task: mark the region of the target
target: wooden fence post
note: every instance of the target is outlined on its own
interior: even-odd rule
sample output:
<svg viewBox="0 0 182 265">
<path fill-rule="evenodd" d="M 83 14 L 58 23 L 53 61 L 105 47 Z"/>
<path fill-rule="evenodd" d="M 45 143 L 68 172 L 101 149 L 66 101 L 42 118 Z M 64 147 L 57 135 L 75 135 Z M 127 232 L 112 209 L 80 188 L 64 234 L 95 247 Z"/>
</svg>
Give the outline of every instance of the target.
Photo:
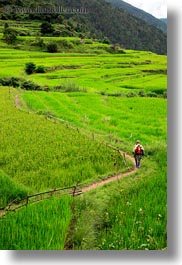
<svg viewBox="0 0 182 265">
<path fill-rule="evenodd" d="M 26 199 L 26 207 L 28 205 L 28 201 L 29 197 L 27 194 Z"/>
<path fill-rule="evenodd" d="M 77 186 L 74 186 L 73 189 L 72 196 L 74 197 L 76 192 Z"/>
<path fill-rule="evenodd" d="M 53 188 L 55 189 L 51 191 L 50 194 L 51 197 L 55 194 L 56 190 L 56 188 Z"/>
<path fill-rule="evenodd" d="M 126 154 L 124 152 L 123 155 L 124 165 L 127 166 L 126 159 Z"/>
</svg>

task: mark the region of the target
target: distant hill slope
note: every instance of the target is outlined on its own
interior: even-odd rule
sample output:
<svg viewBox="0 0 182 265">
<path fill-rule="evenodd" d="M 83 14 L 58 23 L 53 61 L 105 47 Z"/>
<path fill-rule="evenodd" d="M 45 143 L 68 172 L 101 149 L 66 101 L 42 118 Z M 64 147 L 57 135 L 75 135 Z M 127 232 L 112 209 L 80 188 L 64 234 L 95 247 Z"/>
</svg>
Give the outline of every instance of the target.
<svg viewBox="0 0 182 265">
<path fill-rule="evenodd" d="M 106 0 L 106 2 L 108 2 L 112 4 L 114 6 L 124 10 L 132 15 L 137 17 L 147 22 L 147 23 L 156 27 L 164 32 L 168 31 L 167 30 L 167 27 L 166 22 L 161 19 L 158 19 L 150 14 L 125 2 L 121 0 Z"/>
<path fill-rule="evenodd" d="M 18 14 L 13 15 L 12 13 L 8 15 L 3 13 L 3 19 L 13 18 L 14 19 L 21 19 L 28 20 L 26 19 L 46 20 L 52 23 L 64 23 L 66 19 L 66 23 L 76 31 L 82 33 L 86 36 L 101 39 L 108 38 L 111 43 L 114 44 L 119 43 L 123 48 L 130 49 L 151 51 L 160 54 L 167 54 L 167 37 L 165 33 L 140 19 L 131 15 L 125 10 L 116 8 L 104 0 L 52 0 L 52 2 L 45 0 L 32 0 L 31 2 L 26 0 L 8 0 L 6 1 L 2 0 L 1 7 L 3 7 L 8 4 L 11 6 L 15 5 L 27 7 L 31 5 L 35 7 L 44 4 L 50 5 L 54 7 L 54 5 L 72 8 L 77 8 L 84 7 L 88 10 L 88 14 Z M 64 20 L 60 22 L 60 15 Z"/>
</svg>

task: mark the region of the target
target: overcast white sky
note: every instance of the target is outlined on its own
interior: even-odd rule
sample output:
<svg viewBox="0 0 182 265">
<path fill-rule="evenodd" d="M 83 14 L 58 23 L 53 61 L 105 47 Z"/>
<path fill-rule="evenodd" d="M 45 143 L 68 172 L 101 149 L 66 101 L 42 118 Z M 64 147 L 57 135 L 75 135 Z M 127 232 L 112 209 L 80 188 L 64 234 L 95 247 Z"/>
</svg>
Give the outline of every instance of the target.
<svg viewBox="0 0 182 265">
<path fill-rule="evenodd" d="M 167 18 L 167 0 L 122 0 L 126 2 L 127 2 L 132 5 L 137 7 L 149 13 L 158 18 Z"/>
</svg>

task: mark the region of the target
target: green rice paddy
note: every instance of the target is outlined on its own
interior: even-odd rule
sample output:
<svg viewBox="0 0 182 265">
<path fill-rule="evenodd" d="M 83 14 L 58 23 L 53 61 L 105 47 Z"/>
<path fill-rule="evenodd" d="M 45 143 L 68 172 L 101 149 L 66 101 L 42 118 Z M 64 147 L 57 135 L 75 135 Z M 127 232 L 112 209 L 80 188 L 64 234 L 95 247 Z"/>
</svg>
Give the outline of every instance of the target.
<svg viewBox="0 0 182 265">
<path fill-rule="evenodd" d="M 38 91 L 23 91 L 20 87 L 15 88 L 0 85 L 0 128 L 2 136 L 0 140 L 0 203 L 1 207 L 16 198 L 22 198 L 27 194 L 81 183 L 85 185 L 127 170 L 120 155 L 105 145 L 105 141 L 131 154 L 136 139 L 140 139 L 145 149 L 145 156 L 141 163 L 141 169 L 134 174 L 118 181 L 99 188 L 75 198 L 67 197 L 55 198 L 28 206 L 16 212 L 7 214 L 4 218 L 0 217 L 1 249 L 32 250 L 61 250 L 65 249 L 80 250 L 164 250 L 167 246 L 166 232 L 167 214 L 167 160 L 166 155 L 167 143 L 167 100 L 163 97 L 167 91 L 167 57 L 148 52 L 128 50 L 121 54 L 112 54 L 107 51 L 107 45 L 92 40 L 90 44 L 85 44 L 81 46 L 79 38 L 65 38 L 74 44 L 72 50 L 60 48 L 58 53 L 48 53 L 29 45 L 37 40 L 35 36 L 18 37 L 18 43 L 9 46 L 0 40 L 0 79 L 16 77 L 31 81 L 43 87 L 48 86 L 50 92 Z M 24 71 L 26 62 L 33 62 L 37 65 L 43 65 L 46 69 L 46 73 L 35 73 L 28 75 Z M 54 41 L 59 44 L 64 38 L 55 37 L 42 37 L 44 42 Z M 127 160 L 127 166 L 132 167 L 131 163 Z M 38 26 L 35 22 L 35 33 Z M 50 115 L 56 118 L 50 120 Z M 25 25 L 20 25 L 25 30 Z"/>
</svg>

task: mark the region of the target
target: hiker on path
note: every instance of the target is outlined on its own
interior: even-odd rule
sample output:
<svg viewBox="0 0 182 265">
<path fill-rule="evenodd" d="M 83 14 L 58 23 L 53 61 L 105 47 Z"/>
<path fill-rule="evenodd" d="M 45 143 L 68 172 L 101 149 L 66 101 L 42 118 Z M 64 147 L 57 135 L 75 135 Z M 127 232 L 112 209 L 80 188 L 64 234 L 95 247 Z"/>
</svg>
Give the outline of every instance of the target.
<svg viewBox="0 0 182 265">
<path fill-rule="evenodd" d="M 142 158 L 144 154 L 144 149 L 142 145 L 141 145 L 139 140 L 137 140 L 135 145 L 133 149 L 133 154 L 135 159 L 136 167 L 139 168 L 140 168 L 140 161 Z"/>
</svg>

